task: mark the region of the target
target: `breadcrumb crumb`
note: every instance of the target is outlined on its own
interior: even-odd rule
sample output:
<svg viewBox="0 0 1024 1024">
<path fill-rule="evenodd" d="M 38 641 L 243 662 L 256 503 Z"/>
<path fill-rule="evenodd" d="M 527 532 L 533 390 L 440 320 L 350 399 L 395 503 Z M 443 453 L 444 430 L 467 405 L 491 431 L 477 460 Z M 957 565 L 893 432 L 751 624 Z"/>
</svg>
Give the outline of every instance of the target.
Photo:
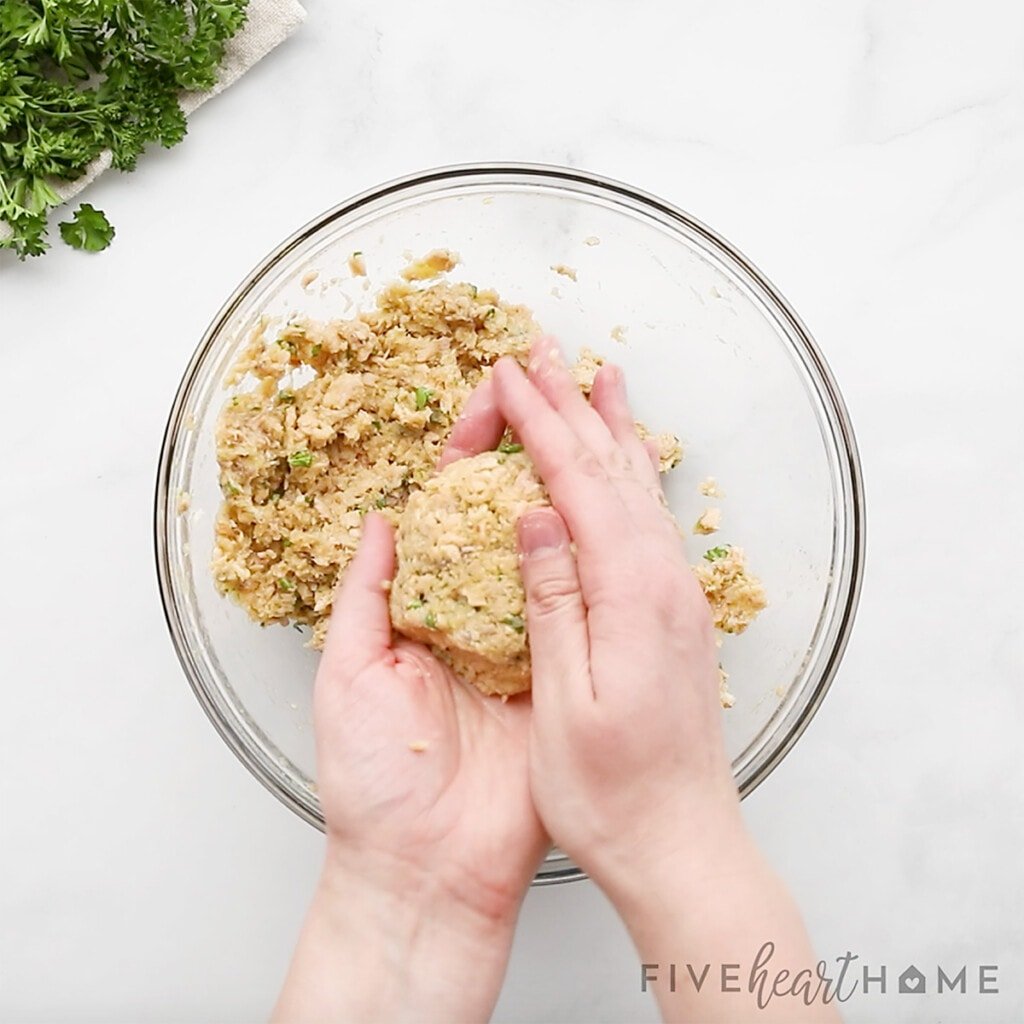
<svg viewBox="0 0 1024 1024">
<path fill-rule="evenodd" d="M 367 273 L 365 261 L 362 251 L 357 251 L 352 253 L 348 260 L 348 267 L 352 275 L 358 277 L 365 277 Z"/>
<path fill-rule="evenodd" d="M 583 243 L 588 246 L 596 246 L 600 244 L 600 239 L 596 236 L 589 236 L 583 240 Z"/>
<path fill-rule="evenodd" d="M 575 364 L 570 367 L 570 371 L 577 385 L 585 396 L 589 396 L 597 373 L 600 367 L 604 365 L 605 359 L 588 347 L 584 346 L 580 348 Z"/>
<path fill-rule="evenodd" d="M 719 683 L 719 694 L 721 706 L 726 709 L 733 707 L 735 703 L 735 697 L 730 691 L 728 685 L 729 674 L 724 669 L 721 664 L 718 665 Z"/>
<path fill-rule="evenodd" d="M 615 325 L 610 332 L 610 336 L 612 340 L 620 344 L 626 344 L 626 334 L 627 328 L 622 325 Z"/>
<path fill-rule="evenodd" d="M 422 258 L 411 263 L 401 271 L 401 277 L 407 281 L 418 281 L 432 279 L 454 268 L 459 262 L 458 255 L 448 250 L 438 250 L 432 251 Z"/>
<path fill-rule="evenodd" d="M 743 550 L 733 546 L 727 549 L 721 548 L 711 549 L 716 557 L 709 559 L 707 554 L 693 570 L 711 607 L 715 628 L 727 634 L 738 634 L 743 632 L 760 612 L 768 605 L 763 583 L 748 571 Z"/>
<path fill-rule="evenodd" d="M 578 280 L 576 269 L 564 264 L 554 264 L 549 268 L 557 273 L 570 279 L 574 282 Z"/>
<path fill-rule="evenodd" d="M 694 534 L 705 535 L 716 532 L 720 528 L 722 513 L 720 508 L 714 507 L 705 510 L 699 517 L 694 525 L 693 530 Z"/>
<path fill-rule="evenodd" d="M 191 496 L 189 492 L 183 490 L 178 493 L 177 510 L 179 514 L 184 514 L 191 508 Z"/>
<path fill-rule="evenodd" d="M 725 497 L 723 493 L 720 489 L 716 480 L 714 477 L 708 477 L 698 485 L 699 493 L 706 497 L 719 498 Z"/>
<path fill-rule="evenodd" d="M 429 742 L 426 740 L 421 739 L 410 741 L 408 745 L 409 750 L 416 753 L 421 753 L 426 752 L 429 748 Z"/>
<path fill-rule="evenodd" d="M 309 270 L 301 277 L 300 282 L 301 287 L 305 289 L 315 281 L 319 275 L 319 271 L 315 270 Z"/>
<path fill-rule="evenodd" d="M 652 434 L 641 421 L 634 421 L 638 436 L 643 441 L 651 440 L 657 452 L 659 463 L 659 471 L 664 473 L 678 466 L 684 457 L 684 450 L 680 439 L 673 434 L 666 432 Z M 683 535 L 683 531 L 680 527 L 680 534 Z"/>
</svg>

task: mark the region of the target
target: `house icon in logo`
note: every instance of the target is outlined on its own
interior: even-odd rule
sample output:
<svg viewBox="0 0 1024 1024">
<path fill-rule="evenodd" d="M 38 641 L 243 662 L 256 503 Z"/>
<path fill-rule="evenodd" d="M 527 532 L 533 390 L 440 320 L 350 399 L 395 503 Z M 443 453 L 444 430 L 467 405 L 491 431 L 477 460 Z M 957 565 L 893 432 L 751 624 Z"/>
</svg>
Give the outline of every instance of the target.
<svg viewBox="0 0 1024 1024">
<path fill-rule="evenodd" d="M 925 975 L 912 964 L 900 974 L 898 981 L 898 993 L 924 994 L 926 990 L 926 982 Z"/>
</svg>

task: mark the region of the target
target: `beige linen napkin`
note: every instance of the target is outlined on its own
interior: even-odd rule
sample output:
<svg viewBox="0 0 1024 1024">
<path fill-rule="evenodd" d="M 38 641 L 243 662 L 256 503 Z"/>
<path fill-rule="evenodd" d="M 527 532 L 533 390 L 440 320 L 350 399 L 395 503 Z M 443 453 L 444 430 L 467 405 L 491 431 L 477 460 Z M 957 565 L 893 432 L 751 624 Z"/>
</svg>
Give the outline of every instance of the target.
<svg viewBox="0 0 1024 1024">
<path fill-rule="evenodd" d="M 296 0 L 249 0 L 246 24 L 225 45 L 224 56 L 218 71 L 218 81 L 212 89 L 201 93 L 188 92 L 181 95 L 181 105 L 186 115 L 190 114 L 205 101 L 228 87 L 250 68 L 284 40 L 305 19 L 306 11 Z M 111 165 L 111 151 L 105 151 L 90 163 L 82 176 L 70 182 L 55 183 L 54 188 L 66 203 L 85 188 Z M 5 223 L 0 223 L 0 237 L 6 237 L 11 231 Z"/>
</svg>

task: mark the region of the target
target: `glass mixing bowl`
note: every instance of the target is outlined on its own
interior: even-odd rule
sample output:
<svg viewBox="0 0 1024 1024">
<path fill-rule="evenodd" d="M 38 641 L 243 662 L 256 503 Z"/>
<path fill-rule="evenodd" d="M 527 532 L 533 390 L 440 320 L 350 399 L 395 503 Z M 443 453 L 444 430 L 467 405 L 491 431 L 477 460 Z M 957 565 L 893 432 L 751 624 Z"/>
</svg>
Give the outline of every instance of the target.
<svg viewBox="0 0 1024 1024">
<path fill-rule="evenodd" d="M 275 795 L 314 826 L 324 826 L 315 788 L 311 692 L 317 656 L 291 628 L 258 628 L 236 604 L 216 593 L 209 569 L 220 492 L 213 440 L 217 415 L 228 394 L 221 383 L 251 329 L 264 316 L 348 317 L 371 303 L 377 288 L 395 277 L 410 255 L 448 247 L 462 256 L 451 278 L 496 288 L 504 299 L 529 305 L 542 327 L 560 338 L 570 354 L 587 344 L 624 367 L 636 416 L 656 430 L 671 430 L 684 440 L 687 458 L 665 481 L 668 498 L 681 523 L 690 525 L 709 503 L 723 509 L 722 529 L 712 538 L 689 538 L 691 560 L 712 544 L 739 543 L 768 590 L 770 605 L 743 636 L 726 638 L 721 656 L 737 701 L 724 715 L 727 742 L 740 792 L 748 795 L 784 757 L 813 717 L 836 671 L 851 629 L 863 567 L 865 521 L 861 473 L 851 425 L 835 382 L 808 331 L 771 283 L 736 249 L 683 211 L 628 186 L 569 169 L 522 165 L 473 165 L 429 171 L 375 188 L 328 211 L 280 245 L 247 276 L 213 320 L 187 367 L 171 411 L 160 457 L 155 512 L 156 555 L 161 593 L 173 642 L 192 688 L 216 728 L 246 766 Z M 538 883 L 583 877 L 579 869 L 556 849 L 538 872 Z M 364 253 L 369 277 L 353 279 L 346 262 L 355 250 Z M 699 494 L 697 484 L 714 475 L 725 496 L 713 502 Z M 576 280 L 552 270 L 557 265 L 575 270 Z"/>
</svg>

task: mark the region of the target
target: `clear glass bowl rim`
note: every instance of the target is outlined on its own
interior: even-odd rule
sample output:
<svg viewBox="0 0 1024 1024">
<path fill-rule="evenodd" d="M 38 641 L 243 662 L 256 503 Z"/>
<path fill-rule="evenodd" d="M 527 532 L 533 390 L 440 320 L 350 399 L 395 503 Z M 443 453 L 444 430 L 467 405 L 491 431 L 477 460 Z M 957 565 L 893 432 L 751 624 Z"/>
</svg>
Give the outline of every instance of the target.
<svg viewBox="0 0 1024 1024">
<path fill-rule="evenodd" d="M 829 421 L 833 437 L 839 439 L 840 492 L 844 500 L 846 531 L 841 585 L 834 616 L 836 626 L 831 646 L 823 653 L 819 675 L 801 710 L 740 789 L 741 799 L 751 794 L 778 766 L 809 725 L 831 686 L 848 642 L 858 606 L 864 570 L 866 539 L 866 514 L 861 463 L 849 413 L 834 378 L 808 328 L 770 280 L 735 246 L 681 208 L 625 183 L 586 171 L 554 165 L 508 162 L 448 165 L 403 176 L 362 192 L 323 212 L 282 242 L 246 275 L 211 321 L 186 368 L 174 398 L 162 440 L 155 489 L 154 541 L 159 593 L 173 646 L 190 686 L 211 723 L 251 774 L 283 803 L 306 821 L 322 830 L 324 822 L 279 782 L 279 772 L 260 749 L 251 747 L 230 724 L 194 664 L 176 600 L 166 535 L 175 440 L 182 425 L 183 413 L 201 365 L 234 311 L 263 278 L 296 248 L 327 225 L 390 196 L 462 179 L 483 185 L 507 183 L 513 177 L 525 184 L 569 185 L 607 196 L 624 198 L 663 222 L 680 224 L 737 265 L 760 287 L 791 331 L 814 381 L 817 398 Z M 542 885 L 586 878 L 585 872 L 574 866 L 541 871 L 533 882 Z"/>
</svg>

